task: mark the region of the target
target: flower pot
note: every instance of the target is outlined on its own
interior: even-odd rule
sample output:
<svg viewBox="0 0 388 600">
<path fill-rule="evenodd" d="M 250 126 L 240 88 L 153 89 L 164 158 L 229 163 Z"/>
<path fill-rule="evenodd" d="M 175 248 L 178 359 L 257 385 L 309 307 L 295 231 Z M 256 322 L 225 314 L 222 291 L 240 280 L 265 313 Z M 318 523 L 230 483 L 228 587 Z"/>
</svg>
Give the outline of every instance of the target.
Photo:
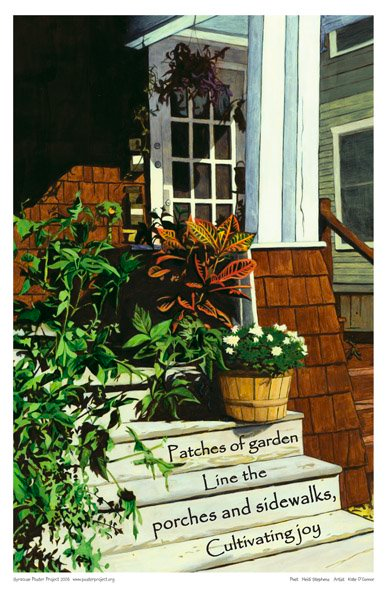
<svg viewBox="0 0 388 600">
<path fill-rule="evenodd" d="M 293 371 L 288 371 L 282 375 L 271 378 L 261 376 L 255 371 L 232 370 L 219 373 L 219 380 L 221 392 L 227 414 L 237 420 L 253 422 L 268 422 L 282 419 L 287 413 L 287 404 Z"/>
</svg>

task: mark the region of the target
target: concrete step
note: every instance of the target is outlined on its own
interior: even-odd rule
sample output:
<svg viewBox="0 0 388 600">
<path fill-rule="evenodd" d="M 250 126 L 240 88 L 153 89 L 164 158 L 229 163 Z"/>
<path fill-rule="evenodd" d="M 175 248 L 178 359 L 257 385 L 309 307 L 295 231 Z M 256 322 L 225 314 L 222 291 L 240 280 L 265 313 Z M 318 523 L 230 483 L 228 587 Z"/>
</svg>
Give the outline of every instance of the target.
<svg viewBox="0 0 388 600">
<path fill-rule="evenodd" d="M 178 474 L 172 473 L 168 479 L 168 490 L 166 486 L 165 480 L 160 477 L 151 482 L 145 483 L 143 479 L 131 481 L 128 487 L 135 495 L 139 507 L 178 501 L 183 499 L 196 498 L 255 488 L 264 487 L 309 479 L 326 477 L 336 475 L 342 471 L 340 466 L 302 455 L 286 458 L 238 464 L 233 466 L 223 467 L 218 467 Z M 108 501 L 117 501 L 117 487 L 114 483 L 100 488 L 104 498 Z M 102 505 L 102 510 L 107 509 L 108 505 Z"/>
<path fill-rule="evenodd" d="M 269 525 L 260 525 L 246 529 L 217 533 L 208 530 L 206 537 L 141 550 L 124 552 L 118 554 L 102 555 L 109 565 L 110 572 L 194 572 L 239 563 L 244 567 L 247 561 L 259 563 L 253 559 L 267 560 L 265 571 L 270 569 L 272 560 L 275 567 L 271 570 L 284 572 L 288 570 L 286 566 L 288 557 L 295 558 L 296 570 L 305 571 L 309 568 L 303 561 L 297 560 L 296 555 L 304 549 L 327 544 L 324 551 L 316 552 L 314 556 L 329 557 L 332 543 L 362 535 L 373 531 L 373 524 L 367 520 L 339 509 L 322 514 L 299 517 Z M 338 563 L 342 556 L 340 552 L 332 554 L 333 563 Z M 370 552 L 370 539 L 366 550 Z M 348 551 L 343 559 L 349 558 Z M 355 553 L 360 549 L 355 545 Z"/>
<path fill-rule="evenodd" d="M 324 549 L 319 545 L 257 559 L 213 569 L 212 572 L 263 572 L 302 573 L 298 581 L 311 581 L 313 577 L 302 574 L 307 573 L 355 573 L 359 574 L 373 572 L 373 533 L 367 533 L 325 544 Z"/>
<path fill-rule="evenodd" d="M 190 431 L 186 434 L 177 436 L 173 435 L 166 440 L 160 437 L 161 429 L 165 431 L 165 424 L 145 423 L 130 423 L 135 431 L 148 431 L 147 446 L 153 449 L 154 455 L 167 461 L 179 464 L 175 473 L 184 472 L 251 462 L 301 455 L 303 454 L 302 413 L 289 412 L 284 419 L 269 424 L 238 424 L 234 422 L 209 427 L 208 422 L 202 422 L 204 430 L 192 433 L 189 427 L 186 431 L 183 426 L 180 433 Z M 152 474 L 142 465 L 133 465 L 134 443 L 120 443 L 115 446 L 109 454 L 110 462 L 109 469 L 119 482 L 150 478 Z M 105 485 L 106 481 L 89 472 L 89 485 Z"/>
<path fill-rule="evenodd" d="M 111 539 L 101 539 L 100 549 L 108 554 L 125 552 L 137 548 L 163 545 L 185 540 L 217 535 L 225 532 L 315 515 L 340 509 L 339 475 L 313 479 L 227 493 L 143 507 L 141 511 L 142 523 L 137 540 L 133 539 L 131 523 L 123 524 L 123 533 Z"/>
</svg>

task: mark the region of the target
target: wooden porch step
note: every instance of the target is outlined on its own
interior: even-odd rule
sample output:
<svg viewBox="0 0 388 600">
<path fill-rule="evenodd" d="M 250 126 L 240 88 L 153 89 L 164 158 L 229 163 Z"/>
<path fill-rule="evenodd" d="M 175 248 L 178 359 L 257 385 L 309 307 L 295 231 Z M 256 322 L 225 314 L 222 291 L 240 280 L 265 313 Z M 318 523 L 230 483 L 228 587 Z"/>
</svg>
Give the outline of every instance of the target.
<svg viewBox="0 0 388 600">
<path fill-rule="evenodd" d="M 213 569 L 212 572 L 261 572 L 268 573 L 273 572 L 302 573 L 301 581 L 311 581 L 311 577 L 303 576 L 303 573 L 323 573 L 327 572 L 342 573 L 368 573 L 374 571 L 373 558 L 373 533 L 368 533 L 324 544 L 324 548 L 319 545 L 288 552 Z"/>
<path fill-rule="evenodd" d="M 167 440 L 160 436 L 162 431 L 166 431 L 166 423 L 130 423 L 131 427 L 147 436 L 147 446 L 151 448 L 156 457 L 179 464 L 176 471 L 180 473 L 204 469 L 272 459 L 303 455 L 302 413 L 290 412 L 284 419 L 266 424 L 251 424 L 219 421 L 216 425 L 211 426 L 204 420 L 193 434 L 192 425 L 182 426 L 181 432 L 186 433 L 178 436 L 168 436 Z M 133 465 L 134 442 L 117 444 L 109 454 L 110 464 L 109 469 L 118 482 L 152 478 L 152 473 L 141 465 Z M 88 472 L 90 485 L 107 485 L 105 480 L 95 476 L 92 472 Z M 157 471 L 156 476 L 162 476 Z"/>
<path fill-rule="evenodd" d="M 160 477 L 146 485 L 143 479 L 130 481 L 129 486 L 136 497 L 137 505 L 141 507 L 173 502 L 180 500 L 221 494 L 238 491 L 243 489 L 247 490 L 309 479 L 326 477 L 336 475 L 342 471 L 340 466 L 302 455 L 286 458 L 238 464 L 232 466 L 207 468 L 209 469 L 182 473 L 173 473 L 168 477 L 168 490 L 165 480 Z M 114 483 L 99 487 L 106 501 L 117 501 L 117 487 Z M 102 505 L 102 509 L 109 507 L 106 505 Z"/>
<path fill-rule="evenodd" d="M 374 421 L 374 417 L 373 402 L 367 401 L 358 402 L 355 404 L 358 416 L 360 421 L 362 434 L 364 438 L 368 436 L 373 436 Z"/>
<path fill-rule="evenodd" d="M 369 367 L 373 366 L 374 362 L 374 348 L 373 344 L 356 344 L 356 348 L 360 355 L 360 358 L 353 356 L 348 359 L 347 363 L 349 368 L 353 369 L 354 368 L 356 369 L 364 367 Z"/>
<path fill-rule="evenodd" d="M 304 562 L 303 555 L 296 556 L 304 549 L 327 544 L 324 551 L 314 553 L 323 556 L 329 556 L 334 542 L 347 539 L 358 540 L 358 536 L 362 536 L 373 531 L 373 525 L 370 521 L 341 510 L 336 510 L 325 513 L 294 518 L 290 520 L 217 534 L 208 531 L 206 537 L 173 543 L 147 549 L 102 555 L 109 565 L 108 570 L 114 572 L 193 572 L 242 563 L 243 571 L 254 565 L 255 570 L 287 572 L 287 559 L 296 561 L 292 570 L 306 571 L 308 564 Z M 334 564 L 349 557 L 349 552 L 344 553 L 340 551 L 332 555 Z M 360 550 L 360 544 L 355 541 L 355 554 Z M 264 568 L 260 570 L 260 560 L 266 560 Z M 366 547 L 369 553 L 371 549 L 370 538 Z"/>
<path fill-rule="evenodd" d="M 349 373 L 351 380 L 355 402 L 369 400 L 373 403 L 373 394 L 374 372 L 373 367 L 361 367 L 359 368 L 353 368 L 349 369 Z"/>
<path fill-rule="evenodd" d="M 120 553 L 146 547 L 158 547 L 185 540 L 192 540 L 211 535 L 216 536 L 225 532 L 315 515 L 340 509 L 339 475 L 313 479 L 227 493 L 149 506 L 142 508 L 141 513 L 143 523 L 135 541 L 132 532 L 132 523 L 126 522 L 122 527 L 123 533 L 111 539 L 101 539 L 99 546 L 102 552 L 109 554 Z"/>
</svg>

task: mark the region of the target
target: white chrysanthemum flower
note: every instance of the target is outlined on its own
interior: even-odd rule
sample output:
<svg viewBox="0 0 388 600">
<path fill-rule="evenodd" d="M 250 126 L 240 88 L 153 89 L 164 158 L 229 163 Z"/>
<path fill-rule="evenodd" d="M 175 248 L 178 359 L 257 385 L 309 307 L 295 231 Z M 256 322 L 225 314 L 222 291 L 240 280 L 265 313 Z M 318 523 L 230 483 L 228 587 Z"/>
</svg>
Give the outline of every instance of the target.
<svg viewBox="0 0 388 600">
<path fill-rule="evenodd" d="M 288 336 L 296 339 L 297 337 L 298 339 L 298 332 L 296 331 L 288 331 L 287 334 Z"/>
<path fill-rule="evenodd" d="M 232 333 L 237 333 L 239 330 L 239 326 L 237 325 L 233 326 L 231 329 Z"/>
<path fill-rule="evenodd" d="M 259 337 L 263 335 L 263 328 L 258 325 L 254 325 L 249 329 L 249 333 Z"/>
<path fill-rule="evenodd" d="M 301 336 L 297 338 L 300 343 L 303 344 L 305 343 L 305 338 L 302 336 Z"/>
<path fill-rule="evenodd" d="M 254 342 L 258 343 L 260 340 L 260 338 L 256 336 L 252 339 L 254 339 Z"/>
<path fill-rule="evenodd" d="M 290 340 L 287 336 L 283 341 L 283 345 L 288 345 L 290 344 Z"/>
<path fill-rule="evenodd" d="M 282 354 L 283 353 L 282 349 L 278 346 L 276 346 L 272 348 L 271 352 L 273 356 L 278 356 Z"/>
<path fill-rule="evenodd" d="M 234 346 L 233 347 L 237 346 L 240 338 L 236 335 L 231 335 L 223 337 L 223 341 L 230 346 Z"/>
<path fill-rule="evenodd" d="M 281 331 L 283 332 L 287 330 L 287 326 L 284 324 L 280 325 L 277 323 L 276 322 L 273 326 L 273 328 L 279 331 Z"/>
<path fill-rule="evenodd" d="M 268 334 L 266 338 L 267 340 L 271 342 L 272 340 L 273 342 L 273 336 L 270 334 Z"/>
<path fill-rule="evenodd" d="M 306 345 L 304 343 L 302 346 L 302 353 L 303 355 L 307 355 L 308 353 L 308 349 Z"/>
<path fill-rule="evenodd" d="M 231 347 L 227 347 L 225 351 L 228 354 L 233 355 L 235 352 L 235 350 Z"/>
</svg>

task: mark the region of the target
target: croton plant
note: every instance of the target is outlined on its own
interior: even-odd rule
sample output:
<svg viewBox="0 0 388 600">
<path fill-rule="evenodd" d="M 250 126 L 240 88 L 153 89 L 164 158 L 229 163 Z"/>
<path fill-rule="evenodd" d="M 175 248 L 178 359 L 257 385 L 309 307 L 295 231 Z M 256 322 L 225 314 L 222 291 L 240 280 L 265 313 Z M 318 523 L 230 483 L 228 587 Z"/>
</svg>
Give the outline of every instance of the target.
<svg viewBox="0 0 388 600">
<path fill-rule="evenodd" d="M 232 328 L 231 318 L 220 306 L 224 296 L 251 299 L 241 290 L 250 288 L 249 284 L 241 282 L 255 269 L 255 261 L 242 255 L 248 251 L 254 238 L 254 234 L 241 231 L 237 218 L 233 214 L 223 222 L 217 226 L 208 221 L 190 217 L 185 223 L 185 227 L 174 227 L 171 222 L 171 229 L 164 227 L 157 227 L 157 233 L 161 242 L 161 250 L 155 253 L 155 263 L 148 269 L 148 275 L 153 278 L 159 278 L 162 282 L 166 279 L 176 284 L 176 293 L 168 296 L 164 295 L 159 297 L 157 305 L 159 311 L 166 313 L 173 311 L 175 324 L 189 314 L 205 319 L 209 317 Z"/>
</svg>

